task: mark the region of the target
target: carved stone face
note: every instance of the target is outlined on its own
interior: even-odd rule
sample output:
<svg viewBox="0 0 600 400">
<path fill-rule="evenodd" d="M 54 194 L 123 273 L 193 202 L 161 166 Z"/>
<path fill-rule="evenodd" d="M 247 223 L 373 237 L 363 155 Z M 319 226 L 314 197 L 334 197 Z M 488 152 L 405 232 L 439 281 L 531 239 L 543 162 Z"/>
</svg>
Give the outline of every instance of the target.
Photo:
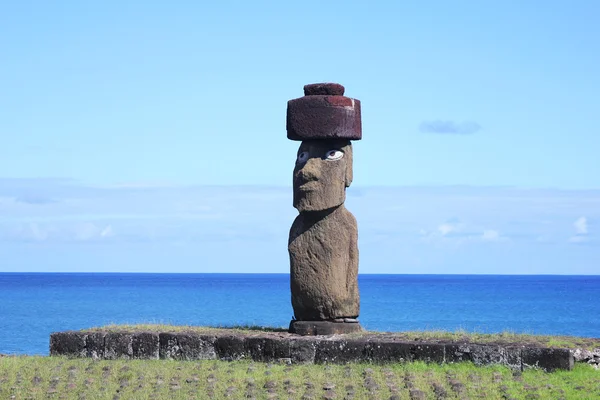
<svg viewBox="0 0 600 400">
<path fill-rule="evenodd" d="M 320 211 L 341 205 L 345 200 L 345 189 L 352 183 L 352 147 L 349 140 L 308 140 L 302 142 L 299 149 L 293 176 L 293 206 L 301 212 L 310 211 Z"/>
</svg>

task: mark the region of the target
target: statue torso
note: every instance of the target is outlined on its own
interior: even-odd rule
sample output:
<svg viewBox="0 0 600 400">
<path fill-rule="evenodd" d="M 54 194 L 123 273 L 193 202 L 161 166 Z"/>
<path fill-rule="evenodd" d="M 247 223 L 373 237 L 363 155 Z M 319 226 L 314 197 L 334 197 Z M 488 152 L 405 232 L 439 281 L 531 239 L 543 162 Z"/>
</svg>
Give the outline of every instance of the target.
<svg viewBox="0 0 600 400">
<path fill-rule="evenodd" d="M 358 266 L 357 225 L 353 215 L 342 205 L 327 214 L 301 213 L 294 222 L 291 229 L 288 249 L 290 254 L 292 303 L 297 320 L 326 320 L 345 317 L 354 318 L 359 315 L 359 299 L 357 283 Z"/>
</svg>

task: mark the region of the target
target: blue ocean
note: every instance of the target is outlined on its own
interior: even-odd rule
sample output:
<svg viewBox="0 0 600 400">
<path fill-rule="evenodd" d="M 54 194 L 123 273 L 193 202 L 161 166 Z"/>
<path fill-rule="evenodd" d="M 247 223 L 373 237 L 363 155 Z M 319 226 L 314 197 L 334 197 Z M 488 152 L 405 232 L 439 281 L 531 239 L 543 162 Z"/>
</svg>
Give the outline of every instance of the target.
<svg viewBox="0 0 600 400">
<path fill-rule="evenodd" d="M 47 355 L 50 332 L 122 323 L 160 323 L 219 326 L 244 324 L 286 327 L 292 317 L 288 274 L 173 274 L 49 273 L 0 273 L 0 353 L 32 354 Z M 516 276 L 466 275 L 362 275 L 358 277 L 361 296 L 361 314 L 359 319 L 364 327 L 369 330 L 394 331 L 440 329 L 454 331 L 459 329 L 478 332 L 503 332 L 570 335 L 600 338 L 600 276 Z"/>
</svg>

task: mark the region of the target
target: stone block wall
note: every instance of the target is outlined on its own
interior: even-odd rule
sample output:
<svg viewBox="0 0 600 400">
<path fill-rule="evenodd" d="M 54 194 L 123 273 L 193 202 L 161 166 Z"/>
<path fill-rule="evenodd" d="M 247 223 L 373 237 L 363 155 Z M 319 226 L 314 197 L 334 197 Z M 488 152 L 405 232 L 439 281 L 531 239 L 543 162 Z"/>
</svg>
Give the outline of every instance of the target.
<svg viewBox="0 0 600 400">
<path fill-rule="evenodd" d="M 98 359 L 117 359 L 230 360 L 249 359 L 262 362 L 311 363 L 342 363 L 359 362 L 388 363 L 422 361 L 441 364 L 465 361 L 470 361 L 477 365 L 500 364 L 515 370 L 531 368 L 540 368 L 547 371 L 572 369 L 574 362 L 572 350 L 564 349 L 493 344 L 461 343 L 426 343 L 395 340 L 391 337 L 334 335 L 323 337 L 290 335 L 285 333 L 235 334 L 229 332 L 222 334 L 205 334 L 193 332 L 124 332 L 69 331 L 52 333 L 50 339 L 50 356 L 87 357 Z"/>
</svg>

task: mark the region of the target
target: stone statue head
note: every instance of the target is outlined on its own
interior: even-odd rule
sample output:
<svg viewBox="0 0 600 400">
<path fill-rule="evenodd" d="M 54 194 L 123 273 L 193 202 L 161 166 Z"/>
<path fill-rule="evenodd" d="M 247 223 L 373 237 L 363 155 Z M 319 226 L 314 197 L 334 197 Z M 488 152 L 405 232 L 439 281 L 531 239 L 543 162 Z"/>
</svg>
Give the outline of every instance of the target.
<svg viewBox="0 0 600 400">
<path fill-rule="evenodd" d="M 299 148 L 293 175 L 293 205 L 299 212 L 324 210 L 341 205 L 345 200 L 345 189 L 350 186 L 353 177 L 352 164 L 352 146 L 349 140 L 343 139 L 319 139 L 317 140 L 306 140 L 302 142 Z"/>
</svg>

